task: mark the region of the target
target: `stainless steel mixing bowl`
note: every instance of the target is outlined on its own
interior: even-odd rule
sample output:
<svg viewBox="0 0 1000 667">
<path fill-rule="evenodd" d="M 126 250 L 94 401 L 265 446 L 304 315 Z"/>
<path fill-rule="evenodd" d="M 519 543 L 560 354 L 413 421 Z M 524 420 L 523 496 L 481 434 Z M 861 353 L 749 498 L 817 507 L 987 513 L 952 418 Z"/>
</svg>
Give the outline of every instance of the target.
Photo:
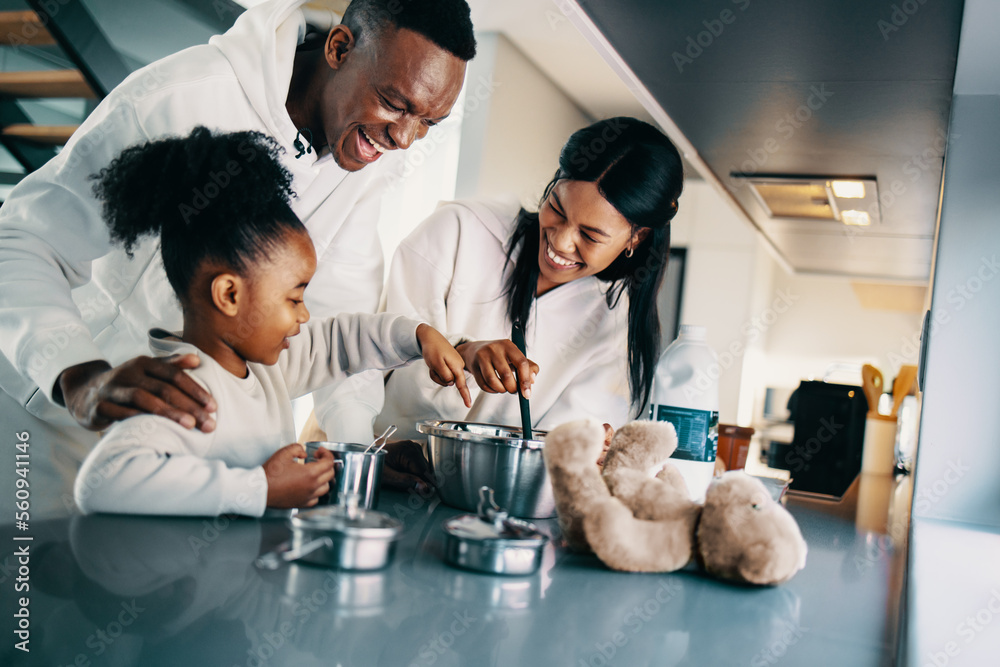
<svg viewBox="0 0 1000 667">
<path fill-rule="evenodd" d="M 468 511 L 476 511 L 479 501 L 479 490 L 483 485 L 494 489 L 496 503 L 507 510 L 511 516 L 538 519 L 556 517 L 554 496 L 542 454 L 544 431 L 533 431 L 536 439 L 524 440 L 520 428 L 477 423 L 425 420 L 417 423 L 417 430 L 427 436 L 427 452 L 441 499 L 447 505 Z"/>
</svg>

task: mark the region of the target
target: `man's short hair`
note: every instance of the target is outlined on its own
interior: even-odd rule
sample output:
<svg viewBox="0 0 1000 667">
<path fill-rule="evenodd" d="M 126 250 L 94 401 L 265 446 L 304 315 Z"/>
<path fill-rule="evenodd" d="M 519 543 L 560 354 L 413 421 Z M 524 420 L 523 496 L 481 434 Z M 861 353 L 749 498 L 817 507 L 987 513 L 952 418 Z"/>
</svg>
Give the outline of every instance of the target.
<svg viewBox="0 0 1000 667">
<path fill-rule="evenodd" d="M 352 0 L 345 11 L 342 21 L 354 34 L 359 44 L 377 36 L 389 25 L 417 32 L 462 60 L 469 61 L 476 55 L 476 43 L 468 3 L 464 0 Z"/>
</svg>

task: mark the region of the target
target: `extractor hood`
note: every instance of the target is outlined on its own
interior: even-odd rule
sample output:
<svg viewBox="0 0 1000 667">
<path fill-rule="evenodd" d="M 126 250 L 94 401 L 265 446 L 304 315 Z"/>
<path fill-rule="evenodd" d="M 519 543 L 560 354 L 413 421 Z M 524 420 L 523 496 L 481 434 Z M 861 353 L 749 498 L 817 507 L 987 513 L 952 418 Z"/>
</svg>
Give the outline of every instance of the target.
<svg viewBox="0 0 1000 667">
<path fill-rule="evenodd" d="M 927 282 L 930 270 L 963 5 L 961 1 L 873 3 L 862 0 L 718 0 L 697 3 L 654 0 L 579 0 L 575 8 L 568 0 L 557 3 L 628 82 L 647 108 L 686 152 L 686 158 L 758 228 L 783 262 L 796 272 L 918 284 Z M 749 181 L 756 178 L 810 178 L 819 175 L 824 179 L 868 177 L 878 186 L 877 225 L 818 224 L 813 217 L 775 216 Z"/>
</svg>

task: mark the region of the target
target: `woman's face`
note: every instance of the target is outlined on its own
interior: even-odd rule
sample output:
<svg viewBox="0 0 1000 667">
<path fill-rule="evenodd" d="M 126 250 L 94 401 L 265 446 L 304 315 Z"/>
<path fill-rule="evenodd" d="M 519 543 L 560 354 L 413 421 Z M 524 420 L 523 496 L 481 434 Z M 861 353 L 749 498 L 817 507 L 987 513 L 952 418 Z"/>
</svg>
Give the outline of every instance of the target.
<svg viewBox="0 0 1000 667">
<path fill-rule="evenodd" d="M 562 179 L 552 189 L 542 204 L 539 214 L 540 234 L 538 296 L 562 284 L 599 273 L 608 267 L 619 255 L 640 242 L 648 230 L 640 229 L 634 234 L 630 223 L 602 196 L 595 183 Z"/>
<path fill-rule="evenodd" d="M 276 363 L 281 351 L 288 348 L 288 339 L 298 334 L 301 325 L 309 320 L 310 315 L 303 301 L 303 294 L 316 269 L 316 254 L 311 240 L 305 232 L 286 232 L 284 241 L 270 256 L 255 267 L 245 303 L 249 308 L 241 308 L 236 329 L 236 339 L 228 342 L 244 360 L 270 365 Z"/>
</svg>

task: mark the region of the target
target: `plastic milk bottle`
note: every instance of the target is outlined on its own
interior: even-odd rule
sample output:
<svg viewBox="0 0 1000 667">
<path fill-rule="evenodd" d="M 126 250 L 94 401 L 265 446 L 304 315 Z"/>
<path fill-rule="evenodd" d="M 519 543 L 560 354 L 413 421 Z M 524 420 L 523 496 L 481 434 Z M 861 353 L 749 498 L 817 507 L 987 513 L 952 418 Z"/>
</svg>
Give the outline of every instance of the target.
<svg viewBox="0 0 1000 667">
<path fill-rule="evenodd" d="M 657 365 L 652 394 L 650 419 L 670 422 L 674 425 L 678 438 L 678 446 L 670 461 L 681 471 L 693 500 L 703 501 L 714 472 L 718 435 L 718 379 L 719 371 L 716 354 L 707 344 L 705 326 L 681 325 L 679 336 L 663 352 Z"/>
</svg>

